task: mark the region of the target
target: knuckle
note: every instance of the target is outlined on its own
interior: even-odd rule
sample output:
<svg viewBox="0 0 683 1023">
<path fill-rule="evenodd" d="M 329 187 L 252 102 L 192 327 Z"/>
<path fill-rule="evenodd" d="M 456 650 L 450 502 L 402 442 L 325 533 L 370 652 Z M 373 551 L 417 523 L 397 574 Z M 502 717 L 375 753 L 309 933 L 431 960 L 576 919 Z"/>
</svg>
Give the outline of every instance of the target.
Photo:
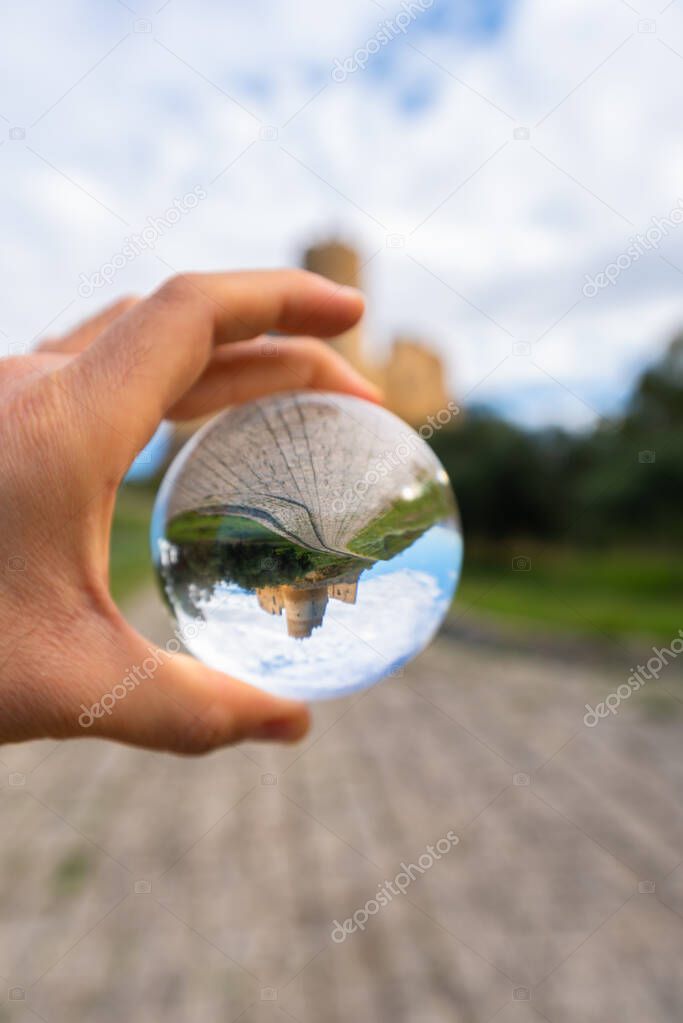
<svg viewBox="0 0 683 1023">
<path fill-rule="evenodd" d="M 34 350 L 40 352 L 46 352 L 54 350 L 58 348 L 61 340 L 58 336 L 52 335 L 47 335 L 39 340 L 39 341 L 36 345 Z"/>
<path fill-rule="evenodd" d="M 116 315 L 122 315 L 138 304 L 140 300 L 139 296 L 133 294 L 124 296 L 115 302 L 111 309 L 112 313 Z"/>
<path fill-rule="evenodd" d="M 65 410 L 64 394 L 60 390 L 56 381 L 51 374 L 32 375 L 33 368 L 28 361 L 18 366 L 9 368 L 9 372 L 13 375 L 26 373 L 19 386 L 9 400 L 8 404 L 3 406 L 3 412 L 21 425 L 22 431 L 32 434 L 37 431 L 50 433 L 58 422 L 62 420 Z"/>
<path fill-rule="evenodd" d="M 194 280 L 195 275 L 189 274 L 178 274 L 164 282 L 155 294 L 159 300 L 173 305 L 180 304 L 196 303 L 201 297 Z"/>
</svg>

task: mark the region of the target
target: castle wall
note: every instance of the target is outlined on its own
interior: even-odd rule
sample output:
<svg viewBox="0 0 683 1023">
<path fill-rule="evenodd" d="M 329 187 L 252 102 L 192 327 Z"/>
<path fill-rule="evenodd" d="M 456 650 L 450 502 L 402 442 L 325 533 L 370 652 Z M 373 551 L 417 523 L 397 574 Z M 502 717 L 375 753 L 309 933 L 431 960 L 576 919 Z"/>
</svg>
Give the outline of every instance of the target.
<svg viewBox="0 0 683 1023">
<path fill-rule="evenodd" d="M 449 400 L 444 377 L 444 369 L 441 359 L 420 342 L 413 339 L 401 338 L 395 342 L 385 370 L 385 391 L 387 402 L 392 411 L 412 425 L 419 425 L 426 422 L 429 416 L 446 407 Z"/>
</svg>

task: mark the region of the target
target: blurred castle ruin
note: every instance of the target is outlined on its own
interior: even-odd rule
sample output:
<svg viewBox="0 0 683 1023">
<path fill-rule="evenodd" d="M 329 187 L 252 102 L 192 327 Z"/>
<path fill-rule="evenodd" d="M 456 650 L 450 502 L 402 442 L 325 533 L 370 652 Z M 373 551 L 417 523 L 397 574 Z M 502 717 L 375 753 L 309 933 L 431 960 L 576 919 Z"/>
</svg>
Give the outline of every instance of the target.
<svg viewBox="0 0 683 1023">
<path fill-rule="evenodd" d="M 414 337 L 401 335 L 395 338 L 389 357 L 383 362 L 373 361 L 365 351 L 363 329 L 361 324 L 332 340 L 333 346 L 357 369 L 383 391 L 386 407 L 413 426 L 422 425 L 429 416 L 446 407 L 449 399 L 445 378 L 444 367 L 440 357 L 420 340 Z M 305 268 L 341 284 L 362 289 L 361 256 L 353 249 L 337 240 L 310 247 L 305 254 Z"/>
</svg>

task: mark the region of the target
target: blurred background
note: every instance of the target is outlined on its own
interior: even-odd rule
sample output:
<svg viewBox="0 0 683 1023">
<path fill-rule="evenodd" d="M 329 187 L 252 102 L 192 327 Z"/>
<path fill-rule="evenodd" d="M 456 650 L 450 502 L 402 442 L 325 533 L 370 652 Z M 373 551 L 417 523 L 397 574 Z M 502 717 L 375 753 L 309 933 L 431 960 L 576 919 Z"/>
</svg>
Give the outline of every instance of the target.
<svg viewBox="0 0 683 1023">
<path fill-rule="evenodd" d="M 683 658 L 676 662 L 683 592 L 683 141 L 683 7 L 674 0 L 558 0 L 355 0 L 323 6 L 305 0 L 197 1 L 24 0 L 0 11 L 0 244 L 5 270 L 0 325 L 0 354 L 15 356 L 125 294 L 143 294 L 177 271 L 303 265 L 366 291 L 368 312 L 359 328 L 332 343 L 383 388 L 390 408 L 427 436 L 452 478 L 465 526 L 466 554 L 462 583 L 440 639 L 404 673 L 361 696 L 316 708 L 314 731 L 294 752 L 248 747 L 189 762 L 87 742 L 6 747 L 0 751 L 1 883 L 6 920 L 0 932 L 0 1019 L 208 1019 L 529 1020 L 678 1020 L 683 990 L 677 966 L 683 946 L 683 840 L 681 722 Z M 112 540 L 112 588 L 131 619 L 158 643 L 171 635 L 150 572 L 147 529 L 155 490 L 169 460 L 195 426 L 165 427 L 135 462 L 119 496 Z M 459 845 L 343 942 L 332 939 L 333 921 L 344 921 L 450 828 Z M 594 727 L 583 718 L 664 648 L 668 662 Z"/>
</svg>

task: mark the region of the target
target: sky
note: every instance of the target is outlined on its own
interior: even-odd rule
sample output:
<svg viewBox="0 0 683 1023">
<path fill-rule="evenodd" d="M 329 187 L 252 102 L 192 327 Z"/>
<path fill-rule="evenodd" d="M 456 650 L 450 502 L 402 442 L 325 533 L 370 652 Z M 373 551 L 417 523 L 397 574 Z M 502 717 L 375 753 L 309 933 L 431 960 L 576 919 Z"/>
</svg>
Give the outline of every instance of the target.
<svg viewBox="0 0 683 1023">
<path fill-rule="evenodd" d="M 683 320 L 683 225 L 676 220 L 683 195 L 683 2 L 679 0 L 403 0 L 347 0 L 323 4 L 309 0 L 153 0 L 16 0 L 0 10 L 0 246 L 4 267 L 0 354 L 25 352 L 41 334 L 54 334 L 124 293 L 146 293 L 175 271 L 295 265 L 307 243 L 339 235 L 362 251 L 368 306 L 365 330 L 378 356 L 400 331 L 420 335 L 443 354 L 453 395 L 465 406 L 484 402 L 524 424 L 584 428 L 621 408 L 640 369 L 659 355 Z M 125 248 L 145 228 L 147 249 Z M 650 230 L 649 240 L 630 250 L 633 238 Z"/>
</svg>

